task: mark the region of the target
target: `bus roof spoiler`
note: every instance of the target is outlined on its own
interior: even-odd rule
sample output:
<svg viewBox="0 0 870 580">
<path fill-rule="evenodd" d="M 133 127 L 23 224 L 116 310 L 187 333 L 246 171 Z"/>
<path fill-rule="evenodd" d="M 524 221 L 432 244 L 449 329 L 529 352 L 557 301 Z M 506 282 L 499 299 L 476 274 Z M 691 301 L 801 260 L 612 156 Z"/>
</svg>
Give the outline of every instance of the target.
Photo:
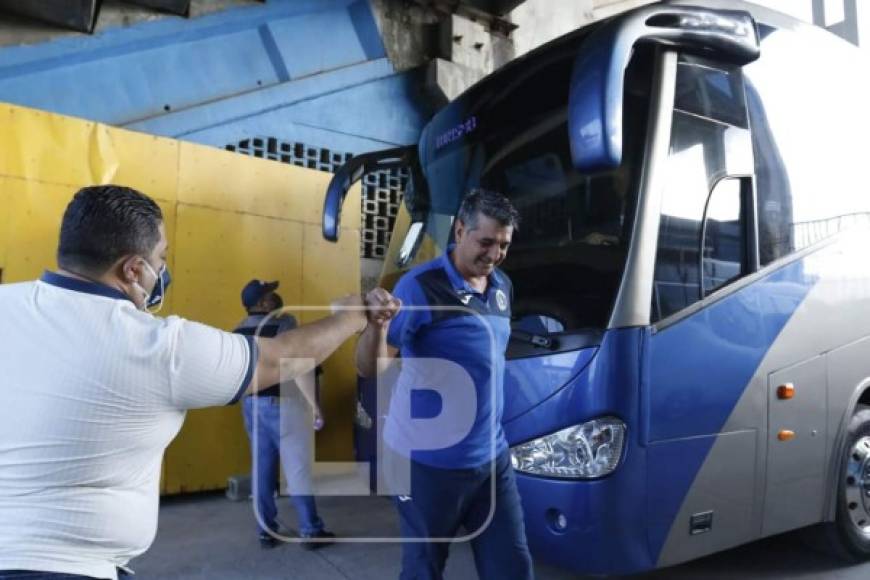
<svg viewBox="0 0 870 580">
<path fill-rule="evenodd" d="M 345 199 L 350 188 L 366 174 L 371 172 L 409 166 L 413 163 L 417 153 L 417 145 L 408 146 L 362 154 L 351 158 L 336 171 L 328 186 L 324 203 L 322 222 L 322 230 L 323 236 L 327 241 L 338 242 L 341 211 Z"/>
<path fill-rule="evenodd" d="M 754 19 L 748 12 L 657 4 L 635 10 L 615 18 L 590 35 L 577 58 L 572 75 L 569 98 L 569 132 L 573 165 L 580 171 L 594 171 L 617 168 L 622 160 L 622 145 L 623 97 L 625 73 L 635 46 L 641 43 L 652 43 L 736 64 L 746 64 L 760 57 L 760 47 Z"/>
</svg>

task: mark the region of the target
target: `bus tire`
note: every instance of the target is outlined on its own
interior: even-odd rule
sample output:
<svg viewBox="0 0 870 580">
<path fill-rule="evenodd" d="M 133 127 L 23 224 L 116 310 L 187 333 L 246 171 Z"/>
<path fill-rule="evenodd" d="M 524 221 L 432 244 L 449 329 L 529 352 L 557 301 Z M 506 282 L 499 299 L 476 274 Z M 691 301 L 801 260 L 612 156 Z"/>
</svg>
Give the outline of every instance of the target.
<svg viewBox="0 0 870 580">
<path fill-rule="evenodd" d="M 847 561 L 856 562 L 870 559 L 870 406 L 858 406 L 848 425 L 843 450 L 837 490 L 836 518 L 833 523 L 825 526 L 830 546 L 836 554 Z"/>
</svg>

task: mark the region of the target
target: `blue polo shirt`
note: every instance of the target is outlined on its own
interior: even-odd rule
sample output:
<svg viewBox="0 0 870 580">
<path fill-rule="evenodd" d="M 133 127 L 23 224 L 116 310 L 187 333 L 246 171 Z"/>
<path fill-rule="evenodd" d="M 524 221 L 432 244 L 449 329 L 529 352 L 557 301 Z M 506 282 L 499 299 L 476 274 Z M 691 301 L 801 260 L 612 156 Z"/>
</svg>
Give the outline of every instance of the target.
<svg viewBox="0 0 870 580">
<path fill-rule="evenodd" d="M 402 300 L 403 307 L 390 325 L 387 339 L 389 344 L 399 349 L 403 364 L 393 394 L 385 429 L 385 441 L 394 450 L 419 462 L 442 468 L 469 468 L 481 465 L 508 449 L 501 423 L 503 408 L 503 382 L 506 350 L 510 334 L 512 286 L 508 276 L 497 268 L 489 277 L 485 293 L 476 292 L 461 276 L 450 259 L 451 248 L 442 256 L 412 269 L 401 278 L 394 290 L 394 295 Z M 459 416 L 457 434 L 444 433 L 451 429 L 450 421 L 439 423 L 439 436 L 420 442 L 421 420 L 452 416 Z M 439 385 L 439 381 L 450 381 L 454 392 L 445 399 L 432 385 Z M 465 380 L 457 380 L 455 371 L 460 368 L 466 373 L 474 392 L 471 397 L 464 390 Z M 446 361 L 446 366 L 437 363 L 414 364 L 419 359 L 436 359 Z M 442 436 L 454 442 L 447 447 L 434 448 Z M 468 429 L 469 415 L 473 415 L 473 423 Z"/>
</svg>

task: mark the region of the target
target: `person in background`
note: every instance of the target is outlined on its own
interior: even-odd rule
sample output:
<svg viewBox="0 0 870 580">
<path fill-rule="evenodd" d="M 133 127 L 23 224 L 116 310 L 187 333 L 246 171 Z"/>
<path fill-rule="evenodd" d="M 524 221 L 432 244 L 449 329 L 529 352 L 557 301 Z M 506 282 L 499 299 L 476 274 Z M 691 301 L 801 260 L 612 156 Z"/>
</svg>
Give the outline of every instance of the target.
<svg viewBox="0 0 870 580">
<path fill-rule="evenodd" d="M 335 535 L 326 529 L 317 511 L 315 499 L 311 493 L 311 462 L 313 454 L 311 429 L 319 430 L 324 425 L 316 394 L 314 369 L 291 381 L 275 384 L 242 399 L 244 423 L 250 440 L 252 455 L 252 484 L 258 524 L 258 535 L 261 548 L 273 548 L 280 542 L 275 493 L 278 487 L 279 463 L 283 468 L 297 516 L 303 548 L 311 550 L 320 548 L 331 542 Z M 283 300 L 276 291 L 279 285 L 278 281 L 268 282 L 254 279 L 242 289 L 241 299 L 248 315 L 233 332 L 249 336 L 274 337 L 297 327 L 296 318 L 283 310 Z"/>
</svg>

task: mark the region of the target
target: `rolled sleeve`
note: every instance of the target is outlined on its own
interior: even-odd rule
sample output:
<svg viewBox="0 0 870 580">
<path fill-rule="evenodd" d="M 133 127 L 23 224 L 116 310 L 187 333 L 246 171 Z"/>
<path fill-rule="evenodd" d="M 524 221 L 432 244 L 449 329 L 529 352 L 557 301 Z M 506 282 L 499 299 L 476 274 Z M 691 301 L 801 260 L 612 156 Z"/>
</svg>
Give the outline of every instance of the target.
<svg viewBox="0 0 870 580">
<path fill-rule="evenodd" d="M 170 380 L 171 401 L 174 406 L 181 409 L 192 409 L 231 404 L 237 401 L 245 391 L 252 378 L 258 357 L 258 351 L 253 337 L 230 333 L 195 322 L 181 320 L 178 325 L 171 355 Z"/>
<path fill-rule="evenodd" d="M 232 405 L 238 402 L 244 394 L 250 384 L 253 377 L 257 362 L 259 358 L 259 351 L 255 336 L 244 336 L 249 348 L 249 364 L 244 378 L 232 400 L 226 404 Z"/>
</svg>

